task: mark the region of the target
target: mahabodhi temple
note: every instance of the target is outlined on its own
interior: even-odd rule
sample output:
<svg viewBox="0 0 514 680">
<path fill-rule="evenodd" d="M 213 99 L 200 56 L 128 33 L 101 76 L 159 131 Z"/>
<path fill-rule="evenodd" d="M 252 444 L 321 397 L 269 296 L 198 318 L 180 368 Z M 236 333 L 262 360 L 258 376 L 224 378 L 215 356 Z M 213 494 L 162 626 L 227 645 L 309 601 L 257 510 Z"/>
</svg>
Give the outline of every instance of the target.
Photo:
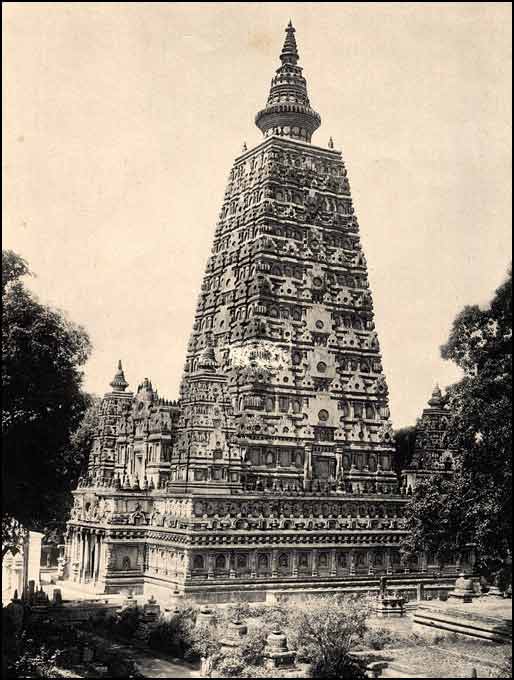
<svg viewBox="0 0 514 680">
<path fill-rule="evenodd" d="M 67 578 L 93 593 L 131 592 L 165 598 L 176 592 L 205 601 L 259 600 L 302 592 L 364 591 L 377 587 L 380 575 L 390 575 L 390 581 L 408 597 L 453 588 L 456 573 L 472 571 L 473 551 L 460 555 L 455 565 L 439 566 L 431 554 L 423 553 L 408 564 L 401 563 L 399 549 L 404 530 L 403 510 L 416 477 L 435 469 L 451 475 L 452 450 L 445 436 L 445 411 L 437 388 L 423 415 L 413 463 L 400 476 L 394 469 L 395 445 L 371 293 L 345 162 L 330 138 L 327 149 L 310 143 L 322 120 L 311 106 L 298 58 L 295 30 L 290 22 L 265 107 L 254 118 L 264 138 L 253 150 L 245 147 L 231 169 L 197 306 L 177 402 L 163 399 L 147 378 L 131 393 L 121 363 L 100 406 L 87 474 L 79 482 L 67 531 L 66 546 Z"/>
</svg>

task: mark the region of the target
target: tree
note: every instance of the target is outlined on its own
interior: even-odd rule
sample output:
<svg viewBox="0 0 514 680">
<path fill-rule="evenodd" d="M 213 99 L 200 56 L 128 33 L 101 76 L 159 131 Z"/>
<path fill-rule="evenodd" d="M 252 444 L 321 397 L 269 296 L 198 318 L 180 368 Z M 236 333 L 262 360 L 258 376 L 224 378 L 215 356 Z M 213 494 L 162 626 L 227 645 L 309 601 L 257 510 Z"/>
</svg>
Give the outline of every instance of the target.
<svg viewBox="0 0 514 680">
<path fill-rule="evenodd" d="M 70 445 L 70 435 L 77 427 L 91 399 L 81 391 L 83 373 L 80 369 L 87 359 L 91 348 L 88 336 L 84 329 L 74 324 L 61 312 L 43 304 L 23 285 L 22 278 L 31 273 L 24 259 L 12 251 L 2 251 L 2 385 L 2 440 L 3 446 L 2 469 L 2 499 L 3 515 L 2 557 L 11 545 L 9 529 L 15 521 L 25 529 L 42 530 L 58 518 L 62 511 L 62 496 L 76 479 L 77 468 L 76 453 Z"/>
<path fill-rule="evenodd" d="M 449 410 L 448 436 L 457 449 L 455 474 L 452 479 L 444 481 L 434 478 L 418 485 L 407 509 L 407 521 L 412 533 L 404 545 L 404 550 L 440 548 L 444 554 L 452 543 L 456 551 L 461 550 L 470 542 L 475 543 L 479 569 L 484 573 L 494 573 L 510 563 L 512 551 L 512 329 L 512 271 L 496 292 L 488 307 L 468 306 L 455 318 L 447 343 L 440 348 L 443 358 L 454 361 L 464 372 L 463 378 L 446 390 Z M 445 522 L 446 540 L 434 524 L 434 517 Z"/>
<path fill-rule="evenodd" d="M 458 554 L 468 550 L 474 539 L 475 509 L 476 493 L 465 481 L 465 476 L 457 472 L 451 479 L 436 473 L 427 478 L 417 481 L 414 493 L 406 510 L 406 528 L 409 532 L 401 545 L 402 561 L 406 563 L 421 551 L 432 552 L 441 565 L 451 563 Z"/>
<path fill-rule="evenodd" d="M 52 519 L 45 525 L 45 543 L 61 544 L 66 523 L 73 505 L 72 489 L 76 488 L 80 476 L 86 473 L 89 456 L 92 446 L 98 420 L 98 415 L 101 399 L 95 395 L 83 393 L 85 410 L 77 427 L 70 435 L 66 453 L 69 463 L 66 485 L 62 486 L 60 492 L 56 494 L 55 501 L 56 508 Z"/>
<path fill-rule="evenodd" d="M 393 461 L 393 466 L 396 473 L 400 474 L 402 470 L 409 465 L 413 457 L 416 434 L 416 426 L 408 426 L 395 431 L 394 436 L 396 447 L 396 454 Z"/>
<path fill-rule="evenodd" d="M 290 648 L 297 649 L 299 657 L 307 660 L 313 664 L 314 677 L 364 678 L 365 674 L 356 661 L 352 659 L 349 653 L 356 641 L 363 636 L 366 630 L 366 622 L 369 615 L 369 605 L 362 597 L 344 597 L 338 598 L 320 597 L 318 598 L 309 598 L 300 606 L 288 608 L 288 628 Z"/>
</svg>

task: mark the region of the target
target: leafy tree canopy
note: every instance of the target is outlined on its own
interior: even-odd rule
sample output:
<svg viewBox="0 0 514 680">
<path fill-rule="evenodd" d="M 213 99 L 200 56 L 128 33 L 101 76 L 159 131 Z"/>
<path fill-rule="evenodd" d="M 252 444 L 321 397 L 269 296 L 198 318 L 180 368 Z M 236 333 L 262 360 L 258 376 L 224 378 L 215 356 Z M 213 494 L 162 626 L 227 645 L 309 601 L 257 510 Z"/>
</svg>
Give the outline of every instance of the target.
<svg viewBox="0 0 514 680">
<path fill-rule="evenodd" d="M 512 550 L 512 361 L 512 271 L 496 292 L 488 307 L 468 306 L 455 319 L 447 342 L 441 349 L 442 357 L 453 361 L 465 371 L 463 379 L 448 388 L 447 397 L 450 413 L 448 434 L 453 446 L 458 449 L 455 474 L 452 479 L 442 480 L 435 477 L 417 485 L 408 510 L 408 521 L 411 534 L 403 547 L 406 552 L 423 549 L 434 550 L 442 556 L 448 554 L 452 546 L 455 551 L 460 551 L 471 541 L 476 544 L 479 567 L 486 572 L 495 571 L 510 561 Z"/>
<path fill-rule="evenodd" d="M 9 530 L 14 521 L 28 529 L 44 531 L 49 524 L 63 518 L 62 497 L 76 480 L 79 444 L 70 447 L 70 435 L 77 427 L 91 399 L 81 391 L 83 373 L 80 368 L 88 358 L 91 348 L 88 336 L 84 329 L 72 323 L 63 312 L 42 304 L 23 284 L 21 278 L 30 273 L 27 263 L 13 251 L 2 251 L 2 258 L 2 432 L 3 454 L 2 463 L 3 555 L 10 535 Z"/>
<path fill-rule="evenodd" d="M 416 426 L 408 426 L 410 427 L 399 428 L 394 434 L 396 449 L 396 454 L 393 460 L 394 471 L 398 474 L 409 465 L 413 457 L 416 434 Z"/>
</svg>

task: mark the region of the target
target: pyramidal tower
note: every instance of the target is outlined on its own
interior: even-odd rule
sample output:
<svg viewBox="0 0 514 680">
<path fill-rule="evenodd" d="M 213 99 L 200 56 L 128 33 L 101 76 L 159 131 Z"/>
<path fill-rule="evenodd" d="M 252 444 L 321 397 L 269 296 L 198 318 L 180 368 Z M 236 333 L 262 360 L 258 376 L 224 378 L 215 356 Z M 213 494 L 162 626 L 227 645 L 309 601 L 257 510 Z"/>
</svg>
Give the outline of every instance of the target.
<svg viewBox="0 0 514 680">
<path fill-rule="evenodd" d="M 160 398 L 147 378 L 134 394 L 129 392 L 121 364 L 99 409 L 98 425 L 87 475 L 79 481 L 68 527 L 66 551 L 68 577 L 83 588 L 102 593 L 130 591 L 168 600 L 171 594 L 219 602 L 242 598 L 262 601 L 273 593 L 292 594 L 308 590 L 359 592 L 376 589 L 378 576 L 387 573 L 406 594 L 422 582 L 438 591 L 452 589 L 455 569 L 444 580 L 432 555 L 421 554 L 408 564 L 400 563 L 399 545 L 405 534 L 403 512 L 407 498 L 393 469 L 394 446 L 388 399 L 366 267 L 345 164 L 331 138 L 326 148 L 312 144 L 312 136 L 321 124 L 320 115 L 311 107 L 298 53 L 294 27 L 290 22 L 265 107 L 256 114 L 255 122 L 265 138 L 253 149 L 244 148 L 231 170 L 200 292 L 177 403 Z M 458 570 L 465 570 L 466 557 L 458 556 Z"/>
<path fill-rule="evenodd" d="M 322 122 L 319 114 L 311 107 L 298 57 L 294 26 L 290 23 L 265 108 L 258 112 L 255 119 L 265 141 L 234 160 L 200 294 L 181 389 L 181 399 L 184 405 L 182 427 L 172 463 L 172 479 L 200 492 L 204 481 L 225 481 L 230 488 L 297 488 L 306 491 L 326 489 L 396 492 L 398 482 L 391 470 L 394 451 L 388 404 L 388 391 L 383 372 L 364 255 L 346 171 L 340 151 L 311 145 L 312 135 Z M 218 395 L 211 415 L 198 397 L 198 386 Z"/>
</svg>

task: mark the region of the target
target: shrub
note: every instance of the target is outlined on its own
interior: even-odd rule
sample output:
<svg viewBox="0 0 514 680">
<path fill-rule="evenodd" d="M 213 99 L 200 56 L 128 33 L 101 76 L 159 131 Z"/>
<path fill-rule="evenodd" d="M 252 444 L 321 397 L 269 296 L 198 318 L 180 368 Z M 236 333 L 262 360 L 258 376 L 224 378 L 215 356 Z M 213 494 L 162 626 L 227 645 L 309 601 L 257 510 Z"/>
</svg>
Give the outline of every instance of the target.
<svg viewBox="0 0 514 680">
<path fill-rule="evenodd" d="M 235 621 L 243 621 L 250 617 L 251 608 L 247 602 L 238 602 L 238 603 L 229 605 L 225 611 L 225 616 L 228 620 Z"/>
<path fill-rule="evenodd" d="M 264 659 L 263 654 L 266 642 L 266 631 L 259 627 L 258 629 L 250 630 L 243 640 L 239 650 L 241 657 L 246 665 L 257 666 L 261 665 Z"/>
<path fill-rule="evenodd" d="M 288 609 L 278 606 L 273 606 L 271 607 L 267 607 L 264 613 L 262 614 L 261 619 L 264 625 L 270 630 L 277 627 L 282 629 L 288 624 Z"/>
<path fill-rule="evenodd" d="M 364 648 L 376 650 L 381 650 L 388 646 L 390 646 L 396 642 L 404 639 L 398 634 L 383 626 L 376 626 L 367 629 L 362 639 L 362 645 Z"/>
<path fill-rule="evenodd" d="M 195 625 L 198 612 L 199 611 L 198 606 L 193 600 L 187 598 L 180 601 L 177 606 L 181 616 L 185 618 L 190 620 Z"/>
<path fill-rule="evenodd" d="M 212 659 L 212 668 L 216 673 L 216 677 L 241 677 L 241 676 L 245 669 L 245 664 L 240 654 L 236 652 L 225 654 L 217 653 Z"/>
<path fill-rule="evenodd" d="M 118 612 L 106 622 L 109 627 L 109 631 L 113 634 L 125 638 L 129 638 L 133 637 L 142 618 L 141 610 L 137 607 L 129 607 Z"/>
<path fill-rule="evenodd" d="M 48 678 L 52 678 L 56 677 L 57 670 L 56 661 L 60 653 L 58 650 L 51 650 L 33 639 L 25 637 L 22 633 L 22 650 L 18 657 L 7 666 L 7 677 L 16 678 L 37 677 Z"/>
<path fill-rule="evenodd" d="M 248 605 L 248 609 L 247 618 L 259 618 L 263 616 L 269 608 L 264 604 L 257 605 L 251 606 L 253 605 Z"/>
<path fill-rule="evenodd" d="M 18 646 L 17 631 L 12 612 L 8 609 L 2 606 L 2 658 L 5 659 L 15 658 Z"/>
<path fill-rule="evenodd" d="M 190 653 L 194 640 L 193 630 L 194 624 L 189 616 L 187 611 L 185 609 L 170 619 L 165 620 L 161 617 L 156 627 L 153 628 L 149 635 L 148 644 L 151 649 L 161 651 L 180 658 L 184 658 Z"/>
<path fill-rule="evenodd" d="M 215 657 L 220 650 L 221 646 L 220 634 L 219 633 L 217 627 L 209 626 L 196 626 L 191 629 L 191 646 L 187 658 L 202 658 Z"/>
<path fill-rule="evenodd" d="M 311 598 L 300 605 L 288 608 L 288 628 L 290 648 L 297 650 L 299 659 L 313 664 L 314 677 L 350 677 L 354 678 L 365 677 L 364 672 L 359 662 L 348 657 L 350 650 L 357 640 L 363 637 L 366 630 L 366 623 L 369 613 L 369 608 L 365 599 L 357 597 L 321 597 Z"/>
</svg>

